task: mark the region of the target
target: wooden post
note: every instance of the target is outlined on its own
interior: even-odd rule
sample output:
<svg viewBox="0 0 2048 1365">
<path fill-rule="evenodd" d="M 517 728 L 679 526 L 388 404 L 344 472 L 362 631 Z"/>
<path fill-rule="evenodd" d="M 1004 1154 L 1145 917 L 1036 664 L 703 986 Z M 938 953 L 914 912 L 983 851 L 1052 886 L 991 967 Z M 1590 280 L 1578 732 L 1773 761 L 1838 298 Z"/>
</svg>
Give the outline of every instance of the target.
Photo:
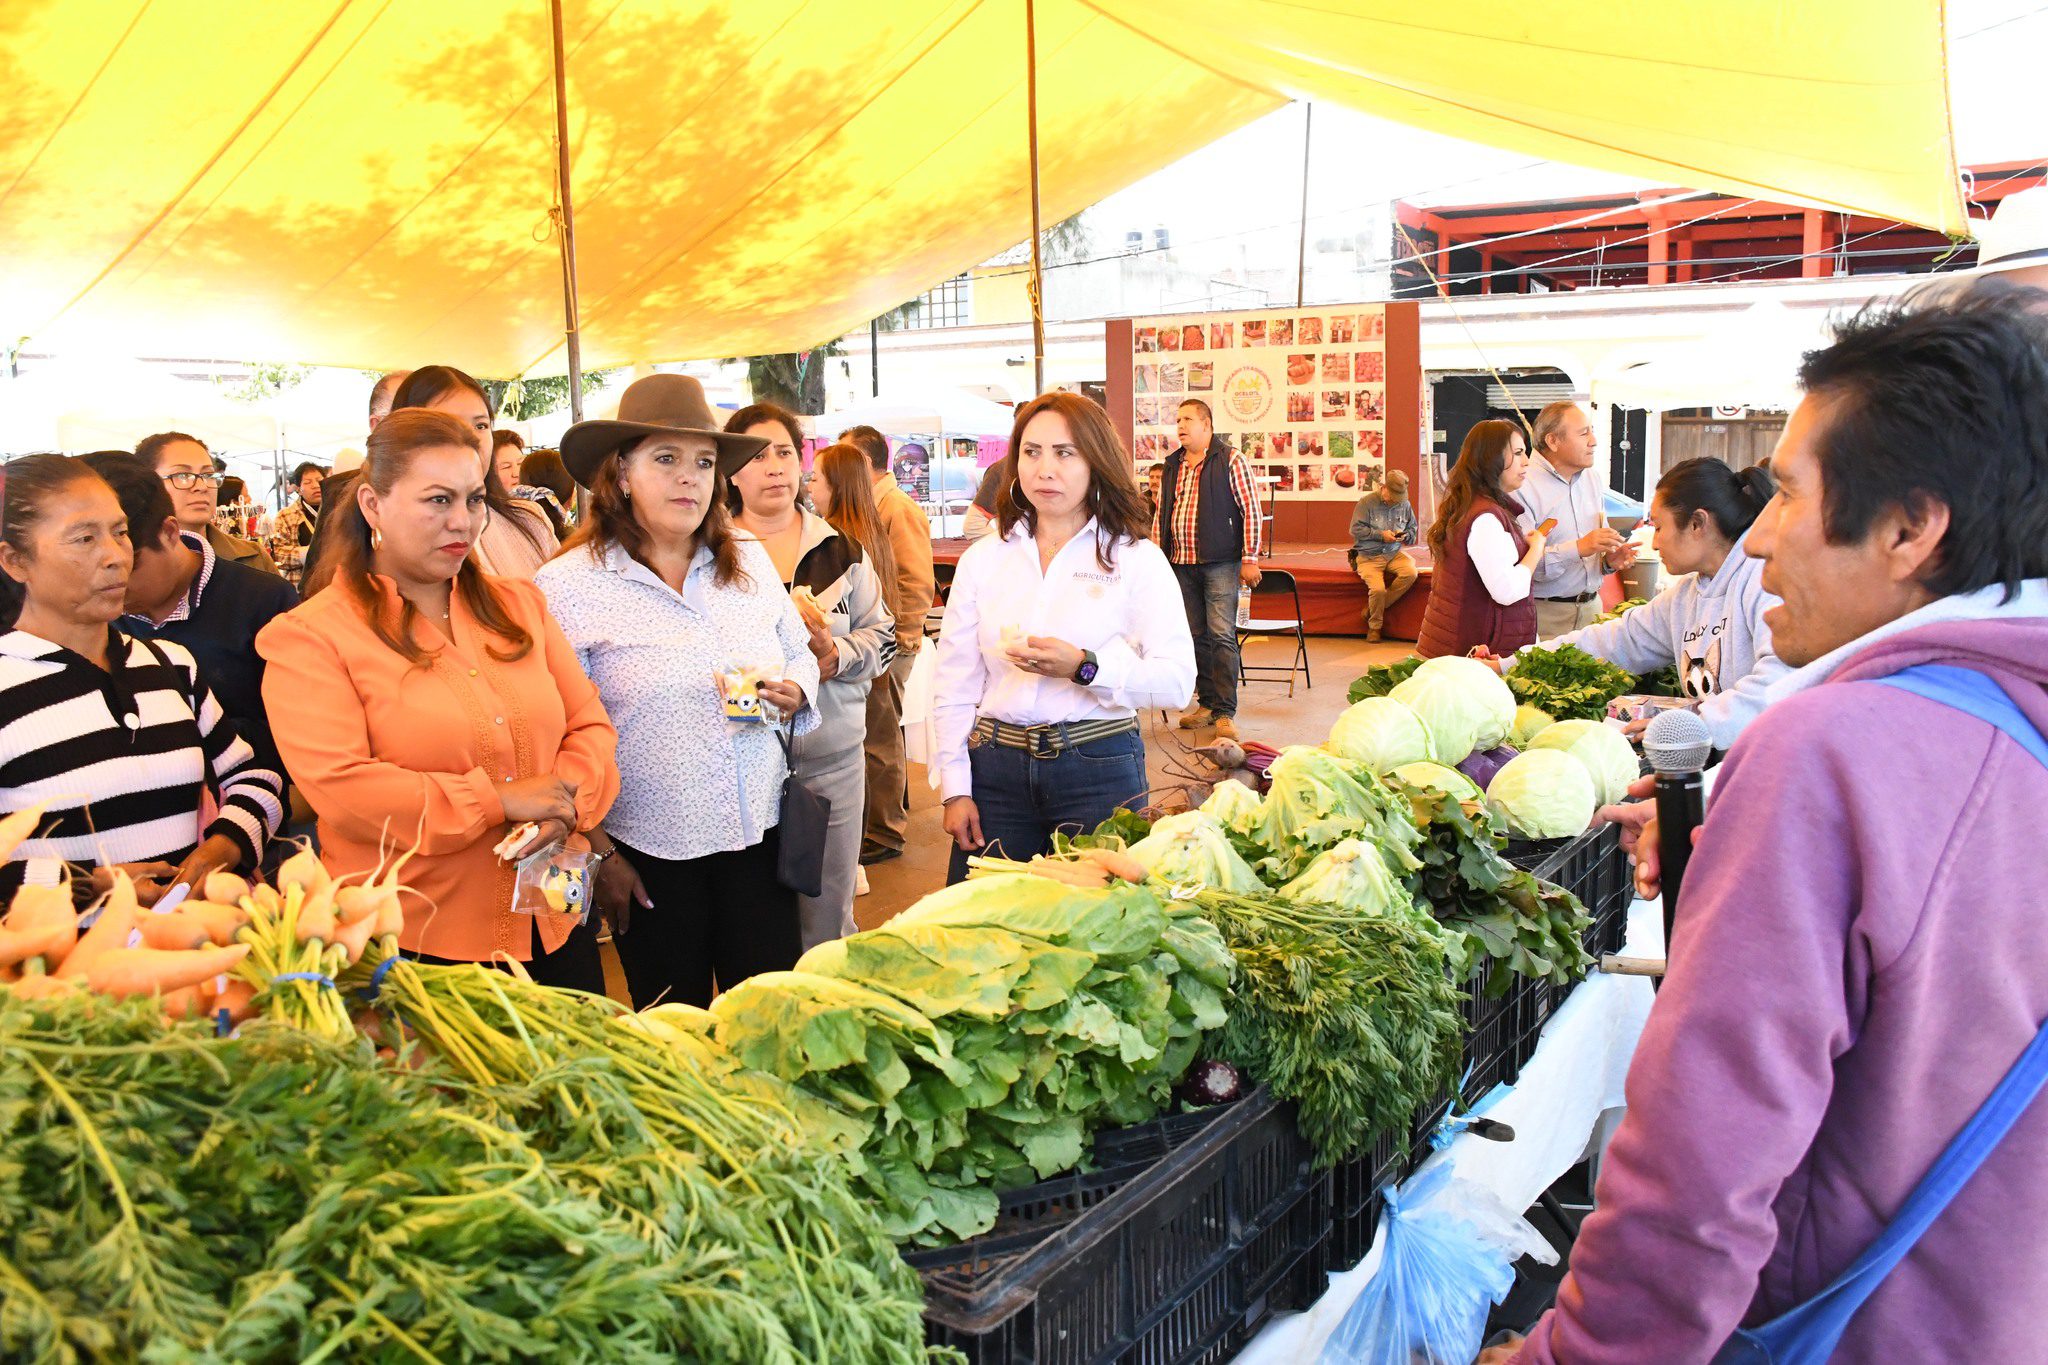
<svg viewBox="0 0 2048 1365">
<path fill-rule="evenodd" d="M 1310 180 L 1310 156 L 1312 125 L 1312 102 L 1304 101 L 1304 127 L 1303 164 L 1299 226 L 1297 272 L 1297 308 L 1304 307 L 1305 297 L 1306 227 Z"/>
<path fill-rule="evenodd" d="M 550 0 L 558 185 L 570 410 L 573 421 L 582 421 L 582 373 L 573 204 L 566 106 L 566 59 L 562 0 Z"/>
<path fill-rule="evenodd" d="M 1025 0 L 1027 72 L 1027 103 L 1031 223 L 1029 292 L 1032 316 L 1034 395 L 1045 392 L 1045 360 L 1042 245 L 1035 39 L 1035 0 Z"/>
</svg>

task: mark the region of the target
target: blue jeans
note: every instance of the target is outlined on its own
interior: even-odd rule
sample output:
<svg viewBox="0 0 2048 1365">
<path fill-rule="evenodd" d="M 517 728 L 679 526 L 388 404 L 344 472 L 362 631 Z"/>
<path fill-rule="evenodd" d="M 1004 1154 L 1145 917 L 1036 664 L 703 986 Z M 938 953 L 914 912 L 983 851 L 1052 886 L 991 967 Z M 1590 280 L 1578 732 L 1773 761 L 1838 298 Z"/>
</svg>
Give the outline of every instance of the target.
<svg viewBox="0 0 2048 1365">
<path fill-rule="evenodd" d="M 1193 643 L 1197 670 L 1195 700 L 1219 717 L 1235 717 L 1241 651 L 1235 626 L 1241 577 L 1241 561 L 1234 560 L 1192 565 L 1174 564 L 1172 569 L 1180 586 Z"/>
<path fill-rule="evenodd" d="M 1069 748 L 1053 758 L 1034 758 L 1024 750 L 988 744 L 969 748 L 973 799 L 976 805 L 987 854 L 1022 861 L 1050 850 L 1053 832 L 1088 833 L 1111 816 L 1119 805 L 1139 804 L 1148 786 L 1144 742 L 1134 729 Z M 968 854 L 955 845 L 951 854 L 948 885 L 966 877 Z"/>
</svg>

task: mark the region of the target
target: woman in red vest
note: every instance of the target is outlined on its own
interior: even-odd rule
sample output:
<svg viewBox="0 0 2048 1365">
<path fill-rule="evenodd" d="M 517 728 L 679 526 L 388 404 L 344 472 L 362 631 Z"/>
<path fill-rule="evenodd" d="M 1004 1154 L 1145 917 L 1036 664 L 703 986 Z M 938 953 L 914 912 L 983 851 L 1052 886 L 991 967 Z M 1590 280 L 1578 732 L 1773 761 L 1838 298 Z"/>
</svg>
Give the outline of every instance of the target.
<svg viewBox="0 0 2048 1365">
<path fill-rule="evenodd" d="M 1419 656 L 1463 655 L 1480 646 L 1501 655 L 1536 641 L 1532 573 L 1546 547 L 1544 530 L 1525 538 L 1515 525 L 1516 506 L 1511 497 L 1522 485 L 1528 465 L 1527 440 L 1519 424 L 1489 419 L 1474 426 L 1465 439 L 1429 533 L 1433 564 L 1430 596 L 1417 647 Z"/>
</svg>

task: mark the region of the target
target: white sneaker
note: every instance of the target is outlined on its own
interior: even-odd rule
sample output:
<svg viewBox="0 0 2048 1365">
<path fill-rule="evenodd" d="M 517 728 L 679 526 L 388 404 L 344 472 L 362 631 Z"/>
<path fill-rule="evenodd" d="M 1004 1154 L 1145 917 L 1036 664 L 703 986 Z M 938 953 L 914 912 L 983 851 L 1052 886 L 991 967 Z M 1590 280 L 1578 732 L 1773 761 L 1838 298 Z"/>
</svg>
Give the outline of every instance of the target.
<svg viewBox="0 0 2048 1365">
<path fill-rule="evenodd" d="M 857 864 L 856 868 L 855 891 L 856 897 L 870 894 L 870 885 L 865 869 Z"/>
</svg>

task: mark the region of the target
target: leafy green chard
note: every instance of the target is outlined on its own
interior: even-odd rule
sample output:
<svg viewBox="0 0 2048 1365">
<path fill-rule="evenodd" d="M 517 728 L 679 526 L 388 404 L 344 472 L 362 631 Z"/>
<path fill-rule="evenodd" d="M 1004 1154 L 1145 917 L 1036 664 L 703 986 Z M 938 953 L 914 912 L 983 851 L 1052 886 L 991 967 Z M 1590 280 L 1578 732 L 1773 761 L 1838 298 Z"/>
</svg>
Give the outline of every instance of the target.
<svg viewBox="0 0 2048 1365">
<path fill-rule="evenodd" d="M 1446 927 L 1463 935 L 1463 949 L 1453 954 L 1454 968 L 1461 977 L 1480 970 L 1487 972 L 1486 991 L 1495 998 L 1506 993 L 1514 975 L 1542 978 L 1560 986 L 1582 978 L 1592 963 L 1583 946 L 1583 934 L 1590 921 L 1578 898 L 1513 866 L 1501 855 L 1507 837 L 1481 803 L 1464 801 L 1435 788 L 1396 781 L 1394 785 L 1406 795 L 1426 840 L 1418 851 L 1421 865 L 1409 881 L 1414 892 Z"/>
<path fill-rule="evenodd" d="M 974 1236 L 994 1225 L 999 1193 L 1080 1165 L 1096 1127 L 1143 1122 L 1159 1113 L 1208 1032 L 1222 1027 L 1233 960 L 1209 925 L 1169 919 L 1152 890 L 1127 884 L 1092 890 L 1034 875 L 978 876 L 926 898 L 881 927 L 812 949 L 793 972 L 755 976 L 714 1003 L 718 1039 L 741 1060 L 828 1098 L 866 1126 L 852 1166 L 895 1236 L 926 1243 Z"/>
<path fill-rule="evenodd" d="M 1605 719 L 1607 702 L 1634 689 L 1637 680 L 1625 670 L 1568 644 L 1554 648 L 1536 649 L 1522 654 L 1503 677 L 1518 703 L 1535 706 L 1557 721 L 1572 719 Z"/>
<path fill-rule="evenodd" d="M 1412 676 L 1423 662 L 1419 657 L 1411 657 L 1392 664 L 1373 667 L 1353 682 L 1348 690 L 1348 699 L 1352 704 L 1372 696 L 1388 696 L 1395 687 Z"/>
</svg>

